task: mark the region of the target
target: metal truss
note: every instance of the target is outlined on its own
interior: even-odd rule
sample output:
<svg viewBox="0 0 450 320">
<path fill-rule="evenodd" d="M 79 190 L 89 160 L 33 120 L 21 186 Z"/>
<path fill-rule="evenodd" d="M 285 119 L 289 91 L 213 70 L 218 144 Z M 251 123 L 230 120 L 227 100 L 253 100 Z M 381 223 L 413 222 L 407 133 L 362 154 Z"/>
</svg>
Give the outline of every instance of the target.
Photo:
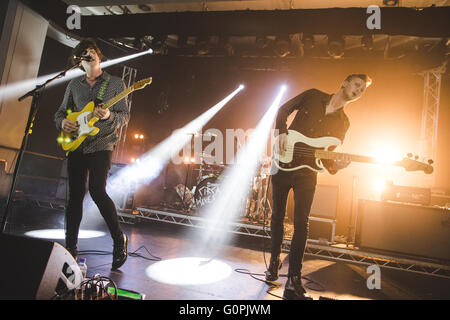
<svg viewBox="0 0 450 320">
<path fill-rule="evenodd" d="M 127 124 L 120 128 L 117 144 L 117 146 L 114 151 L 113 156 L 113 162 L 119 162 L 119 163 L 123 162 L 123 156 L 125 147 L 126 139 L 126 135 L 128 127 L 128 124 Z M 126 66 L 124 66 L 123 69 L 122 79 L 124 82 L 127 88 L 131 86 L 135 81 L 137 73 L 137 69 Z M 131 111 L 132 99 L 133 94 L 129 94 L 127 98 L 128 105 L 127 105 L 129 113 Z"/>
<path fill-rule="evenodd" d="M 446 265 L 418 260 L 394 257 L 390 256 L 365 252 L 356 249 L 338 248 L 340 247 L 316 245 L 308 243 L 305 252 L 305 254 L 334 260 L 366 265 L 377 265 L 384 268 L 394 269 L 412 272 L 427 275 L 437 276 L 446 278 L 450 278 L 450 266 Z"/>
<path fill-rule="evenodd" d="M 317 240 L 309 239 L 304 254 L 311 256 L 357 264 L 370 265 L 374 264 L 384 268 L 394 269 L 439 277 L 450 278 L 450 265 L 409 258 L 402 258 L 362 251 L 357 248 L 343 248 L 329 243 L 323 243 Z M 148 208 L 140 207 L 133 211 L 118 211 L 119 218 L 122 223 L 133 224 L 145 220 L 150 220 L 199 228 L 204 228 L 208 220 L 200 217 Z M 270 229 L 265 226 L 234 222 L 228 225 L 227 231 L 232 233 L 259 237 L 264 238 L 270 238 Z M 289 252 L 291 243 L 290 239 L 284 239 L 282 245 L 282 251 Z"/>
<path fill-rule="evenodd" d="M 433 159 L 436 159 L 438 124 L 440 98 L 441 78 L 446 69 L 446 64 L 444 64 L 439 67 L 422 72 L 421 74 L 424 78 L 424 89 L 422 115 L 420 145 L 420 150 L 421 156 Z"/>
</svg>

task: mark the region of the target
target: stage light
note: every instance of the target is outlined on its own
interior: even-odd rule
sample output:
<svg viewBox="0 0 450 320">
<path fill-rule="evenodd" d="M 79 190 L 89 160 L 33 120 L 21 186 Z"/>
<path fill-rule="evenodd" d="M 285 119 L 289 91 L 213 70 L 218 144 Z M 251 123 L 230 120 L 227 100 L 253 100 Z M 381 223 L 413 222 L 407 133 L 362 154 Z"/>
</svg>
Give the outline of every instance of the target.
<svg viewBox="0 0 450 320">
<path fill-rule="evenodd" d="M 329 56 L 335 59 L 337 59 L 341 58 L 344 54 L 345 41 L 343 37 L 338 35 L 329 35 L 328 38 L 328 52 Z"/>
<path fill-rule="evenodd" d="M 373 42 L 373 35 L 364 35 L 361 39 L 361 43 L 363 50 L 370 51 L 372 51 L 374 47 Z"/>
<path fill-rule="evenodd" d="M 136 159 L 133 157 L 132 159 L 131 157 L 131 162 L 134 163 L 135 163 Z"/>
<path fill-rule="evenodd" d="M 137 139 L 139 138 L 139 134 L 135 134 L 134 136 L 136 140 Z"/>
<path fill-rule="evenodd" d="M 240 84 L 238 88 L 241 90 L 243 90 L 245 87 L 245 85 L 241 84 Z"/>
<path fill-rule="evenodd" d="M 223 50 L 227 56 L 233 56 L 234 54 L 234 48 L 232 44 L 231 45 L 230 37 L 228 36 L 220 36 L 219 38 L 219 42 L 218 44 L 219 48 Z"/>
<path fill-rule="evenodd" d="M 278 36 L 275 41 L 274 52 L 280 57 L 284 57 L 288 56 L 291 52 L 291 41 L 288 35 L 284 36 Z"/>
<path fill-rule="evenodd" d="M 382 179 L 375 179 L 373 182 L 373 187 L 377 194 L 380 194 L 385 190 L 386 186 L 386 181 Z"/>
<path fill-rule="evenodd" d="M 216 194 L 216 198 L 213 204 L 200 211 L 199 215 L 205 218 L 204 228 L 194 231 L 199 233 L 195 239 L 199 242 L 197 248 L 202 255 L 207 254 L 214 257 L 222 248 L 224 244 L 226 244 L 229 233 L 227 229 L 229 224 L 233 222 L 239 213 L 243 210 L 242 204 L 251 188 L 251 182 L 256 173 L 259 163 L 265 152 L 273 123 L 279 108 L 281 99 L 286 90 L 286 86 L 282 86 L 279 90 L 277 95 L 270 107 L 251 134 L 248 139 L 246 144 L 238 151 L 234 165 L 223 172 L 224 177 L 220 185 L 220 192 Z"/>
<path fill-rule="evenodd" d="M 305 50 L 310 50 L 314 48 L 315 47 L 315 43 L 314 36 L 310 34 L 303 34 L 302 37 L 302 42 Z"/>
<path fill-rule="evenodd" d="M 205 55 L 209 53 L 209 38 L 206 36 L 201 36 L 197 38 L 196 42 L 196 46 L 198 55 Z"/>
<path fill-rule="evenodd" d="M 146 274 L 149 278 L 162 283 L 174 285 L 198 285 L 214 283 L 225 279 L 232 273 L 232 269 L 226 264 L 218 260 L 196 257 L 185 257 L 160 261 L 153 264 L 146 269 Z"/>
<path fill-rule="evenodd" d="M 151 42 L 152 49 L 153 49 L 155 53 L 162 55 L 166 55 L 168 53 L 168 49 L 167 40 L 168 36 L 166 35 L 158 35 L 154 37 Z"/>
<path fill-rule="evenodd" d="M 192 163 L 195 163 L 195 157 L 192 157 L 191 160 Z"/>
<path fill-rule="evenodd" d="M 263 49 L 267 48 L 269 43 L 269 39 L 265 36 L 256 36 L 255 43 L 256 47 L 259 49 Z"/>
<path fill-rule="evenodd" d="M 383 0 L 383 4 L 386 6 L 397 6 L 398 4 L 398 0 Z"/>
<path fill-rule="evenodd" d="M 142 134 L 138 137 L 141 139 L 145 138 L 144 137 Z"/>
<path fill-rule="evenodd" d="M 63 229 L 43 229 L 41 230 L 35 230 L 26 232 L 25 235 L 30 237 L 44 239 L 65 239 L 65 230 Z M 92 230 L 83 230 L 83 229 L 79 231 L 78 238 L 80 239 L 84 239 L 100 237 L 107 235 L 104 232 Z"/>
<path fill-rule="evenodd" d="M 184 159 L 184 161 L 186 164 L 189 163 L 190 158 L 186 156 Z"/>
<path fill-rule="evenodd" d="M 179 35 L 177 41 L 177 47 L 180 48 L 185 48 L 187 47 L 188 37 L 187 35 Z"/>
<path fill-rule="evenodd" d="M 398 148 L 391 144 L 381 144 L 374 147 L 372 153 L 376 160 L 381 164 L 392 164 L 402 159 L 401 153 L 400 153 Z"/>
<path fill-rule="evenodd" d="M 49 79 L 57 76 L 60 72 L 49 74 L 37 78 L 29 79 L 9 84 L 5 86 L 0 86 L 0 101 L 4 101 L 18 98 L 27 92 L 33 89 L 38 85 L 42 84 Z M 101 68 L 106 68 L 113 65 L 142 56 L 143 55 L 150 54 L 153 52 L 150 48 L 149 50 L 106 61 L 100 64 Z M 65 76 L 57 79 L 50 83 L 47 88 L 52 86 L 56 84 L 65 82 L 77 77 L 84 75 L 83 71 L 79 69 L 74 69 L 67 72 Z"/>
</svg>

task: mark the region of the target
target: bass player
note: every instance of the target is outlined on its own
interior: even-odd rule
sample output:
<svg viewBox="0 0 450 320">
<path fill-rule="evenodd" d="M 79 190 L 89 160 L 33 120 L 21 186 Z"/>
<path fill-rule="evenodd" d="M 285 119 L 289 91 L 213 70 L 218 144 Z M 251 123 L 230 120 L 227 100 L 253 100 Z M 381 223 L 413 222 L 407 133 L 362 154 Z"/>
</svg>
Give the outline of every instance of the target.
<svg viewBox="0 0 450 320">
<path fill-rule="evenodd" d="M 285 287 L 283 298 L 290 300 L 309 299 L 301 281 L 302 262 L 308 233 L 308 220 L 317 181 L 317 172 L 304 168 L 293 171 L 278 171 L 272 175 L 272 191 L 273 209 L 271 219 L 271 257 L 268 269 L 265 273 L 267 281 L 274 281 L 278 279 L 278 271 L 281 267 L 280 255 L 283 236 L 283 226 L 288 195 L 291 188 L 294 192 L 294 231 L 290 246 L 288 277 Z M 329 136 L 336 137 L 342 141 L 349 127 L 349 121 L 344 111 L 344 107 L 351 102 L 358 100 L 371 83 L 371 79 L 366 74 L 352 74 L 346 77 L 337 93 L 329 94 L 316 89 L 307 90 L 285 103 L 279 110 L 276 121 L 276 128 L 279 132 L 278 141 L 278 152 L 282 155 L 286 152 L 288 131 L 286 122 L 289 115 L 295 111 L 298 111 L 289 128 L 295 130 L 308 137 L 315 138 Z M 351 159 L 346 155 L 342 155 L 336 160 L 322 160 L 323 165 L 330 174 L 334 174 L 349 165 Z"/>
</svg>

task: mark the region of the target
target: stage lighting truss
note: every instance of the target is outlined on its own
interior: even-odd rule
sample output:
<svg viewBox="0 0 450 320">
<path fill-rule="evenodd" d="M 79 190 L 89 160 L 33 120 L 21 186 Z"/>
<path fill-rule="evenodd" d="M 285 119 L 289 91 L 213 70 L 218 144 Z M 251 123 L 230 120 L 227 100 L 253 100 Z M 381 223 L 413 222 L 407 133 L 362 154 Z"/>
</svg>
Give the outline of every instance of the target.
<svg viewBox="0 0 450 320">
<path fill-rule="evenodd" d="M 450 278 L 450 266 L 443 264 L 421 260 L 416 260 L 409 258 L 402 258 L 362 251 L 358 249 L 347 248 L 332 244 L 323 244 L 316 240 L 309 239 L 305 251 L 306 255 L 335 261 L 339 261 L 363 265 L 371 265 L 375 264 L 383 268 L 393 269 L 446 278 Z M 133 224 L 138 222 L 147 220 L 164 222 L 179 225 L 201 228 L 205 225 L 205 219 L 201 217 L 142 207 L 137 207 L 133 213 L 125 212 L 118 210 L 119 219 L 122 223 Z M 229 224 L 228 231 L 232 233 L 259 237 L 264 238 L 270 238 L 270 228 L 266 226 L 234 222 Z M 290 239 L 284 239 L 282 245 L 282 251 L 289 252 L 291 243 Z"/>
</svg>

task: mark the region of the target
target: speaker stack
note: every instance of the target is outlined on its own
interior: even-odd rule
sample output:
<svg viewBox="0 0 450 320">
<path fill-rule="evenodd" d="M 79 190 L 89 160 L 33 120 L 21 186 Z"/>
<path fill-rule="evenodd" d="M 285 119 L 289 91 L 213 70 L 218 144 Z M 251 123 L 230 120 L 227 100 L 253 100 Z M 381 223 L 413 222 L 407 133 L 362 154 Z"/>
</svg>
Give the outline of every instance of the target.
<svg viewBox="0 0 450 320">
<path fill-rule="evenodd" d="M 64 247 L 57 243 L 45 240 L 13 235 L 4 234 L 0 234 L 0 299 L 5 300 L 48 300 L 75 288 L 79 286 L 82 280 L 82 274 L 77 263 L 71 255 Z"/>
</svg>

